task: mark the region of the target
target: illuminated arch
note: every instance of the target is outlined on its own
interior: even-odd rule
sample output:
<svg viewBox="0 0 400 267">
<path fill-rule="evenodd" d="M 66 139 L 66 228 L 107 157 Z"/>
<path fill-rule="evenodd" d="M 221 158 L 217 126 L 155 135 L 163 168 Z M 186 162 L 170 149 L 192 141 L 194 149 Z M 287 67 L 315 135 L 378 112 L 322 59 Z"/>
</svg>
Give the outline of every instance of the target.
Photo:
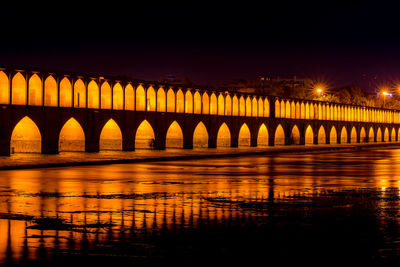
<svg viewBox="0 0 400 267">
<path fill-rule="evenodd" d="M 193 113 L 193 96 L 191 92 L 189 91 L 191 90 L 187 90 L 187 92 L 185 94 L 185 113 Z"/>
<path fill-rule="evenodd" d="M 308 102 L 306 102 L 305 107 L 305 119 L 310 119 L 310 106 Z"/>
<path fill-rule="evenodd" d="M 26 116 L 20 120 L 16 125 L 13 130 L 11 136 L 10 147 L 11 153 L 41 153 L 41 134 L 39 129 L 37 126 L 29 117 Z"/>
<path fill-rule="evenodd" d="M 383 137 L 382 132 L 380 128 L 380 126 L 377 131 L 376 137 L 377 141 L 378 142 L 382 142 L 383 141 Z"/>
<path fill-rule="evenodd" d="M 368 142 L 374 142 L 374 131 L 372 127 L 370 127 L 368 134 Z"/>
<path fill-rule="evenodd" d="M 250 97 L 251 96 L 247 96 L 246 101 L 246 114 L 244 114 L 248 117 L 252 116 L 252 101 Z"/>
<path fill-rule="evenodd" d="M 239 103 L 238 99 L 236 95 L 234 95 L 232 99 L 232 115 L 234 116 L 238 116 L 239 114 Z"/>
<path fill-rule="evenodd" d="M 276 100 L 275 103 L 275 117 L 279 118 L 280 116 L 281 118 L 281 111 L 280 104 L 279 100 Z"/>
<path fill-rule="evenodd" d="M 9 86 L 9 80 L 6 74 L 2 71 L 0 71 L 0 104 L 9 104 L 10 97 Z"/>
<path fill-rule="evenodd" d="M 307 129 L 306 127 L 305 136 L 305 143 L 306 145 L 310 144 L 314 144 L 314 135 L 313 130 L 311 126 L 312 125 L 308 125 Z"/>
<path fill-rule="evenodd" d="M 113 91 L 112 103 L 113 101 L 113 109 L 118 110 L 122 110 L 123 108 L 123 100 L 124 102 L 123 95 L 123 89 L 120 83 L 116 83 L 113 88 L 112 93 Z"/>
<path fill-rule="evenodd" d="M 332 126 L 330 133 L 330 144 L 337 144 L 337 131 L 335 127 L 336 126 Z"/>
<path fill-rule="evenodd" d="M 239 131 L 238 140 L 238 146 L 250 146 L 251 142 L 251 136 L 250 131 L 245 122 L 241 127 Z"/>
<path fill-rule="evenodd" d="M 222 93 L 221 92 L 218 96 L 218 106 L 217 111 L 218 109 L 218 115 L 225 115 L 225 101 L 224 97 Z"/>
<path fill-rule="evenodd" d="M 300 143 L 300 132 L 297 126 L 295 125 L 294 125 L 291 132 L 290 139 L 290 144 L 299 145 Z"/>
<path fill-rule="evenodd" d="M 25 79 L 22 74 L 19 72 L 13 76 L 12 83 L 12 104 L 19 105 L 26 105 L 27 96 L 26 87 L 26 83 Z"/>
<path fill-rule="evenodd" d="M 353 126 L 351 131 L 350 140 L 351 138 L 351 143 L 357 143 L 357 133 L 355 127 Z"/>
<path fill-rule="evenodd" d="M 274 141 L 275 145 L 284 145 L 285 143 L 285 134 L 282 126 L 279 124 L 276 129 L 275 132 L 275 136 Z"/>
<path fill-rule="evenodd" d="M 72 96 L 73 98 L 72 90 L 72 86 L 70 82 L 67 77 L 65 77 L 61 80 L 60 85 L 60 107 L 72 107 Z"/>
<path fill-rule="evenodd" d="M 257 117 L 258 115 L 258 105 L 256 97 L 253 97 L 252 101 L 251 99 L 251 116 L 253 117 Z"/>
<path fill-rule="evenodd" d="M 112 119 L 110 119 L 104 126 L 101 132 L 100 137 L 100 150 L 122 150 L 122 134 L 120 128 L 116 122 Z"/>
<path fill-rule="evenodd" d="M 203 109 L 202 110 L 202 114 L 209 114 L 209 97 L 207 93 L 208 92 L 204 92 L 202 96 L 202 105 Z"/>
<path fill-rule="evenodd" d="M 175 94 L 172 88 L 170 88 L 167 92 L 167 112 L 175 112 Z"/>
<path fill-rule="evenodd" d="M 130 84 L 128 84 L 125 88 L 125 110 L 134 110 L 135 106 L 135 96 L 133 86 Z"/>
<path fill-rule="evenodd" d="M 42 104 L 43 97 L 42 94 L 42 82 L 38 75 L 36 74 L 35 74 L 31 76 L 29 80 L 28 99 L 28 104 L 30 105 L 41 106 Z"/>
<path fill-rule="evenodd" d="M 309 108 L 309 118 L 311 119 L 315 119 L 315 113 L 314 115 L 315 111 L 314 104 L 312 103 L 310 103 Z"/>
<path fill-rule="evenodd" d="M 261 96 L 258 100 L 258 111 L 257 116 L 262 117 L 264 117 L 264 104 L 262 99 Z"/>
<path fill-rule="evenodd" d="M 342 144 L 344 144 L 348 142 L 347 132 L 347 128 L 346 130 L 345 126 L 343 126 L 341 131 L 341 135 L 340 142 Z"/>
<path fill-rule="evenodd" d="M 232 116 L 232 100 L 229 94 L 227 94 L 225 98 L 226 115 L 230 116 L 231 114 Z"/>
<path fill-rule="evenodd" d="M 93 108 L 98 109 L 99 107 L 99 88 L 96 82 L 92 80 L 88 85 L 88 97 L 87 102 L 88 100 L 88 108 Z"/>
<path fill-rule="evenodd" d="M 144 120 L 145 121 L 142 121 L 138 128 L 136 132 L 135 139 L 135 149 L 150 149 L 154 148 L 155 135 L 152 127 L 148 121 Z"/>
<path fill-rule="evenodd" d="M 325 129 L 321 124 L 321 126 L 318 132 L 318 144 L 326 144 L 326 136 Z"/>
<path fill-rule="evenodd" d="M 183 133 L 181 128 L 177 122 L 175 120 L 169 127 L 166 136 L 166 148 L 183 148 Z"/>
<path fill-rule="evenodd" d="M 85 108 L 86 106 L 86 90 L 85 85 L 81 79 L 78 79 L 74 84 L 74 107 L 79 108 Z"/>
<path fill-rule="evenodd" d="M 146 100 L 146 96 L 145 91 L 142 85 L 139 85 L 136 89 L 136 110 L 141 111 L 145 111 Z"/>
<path fill-rule="evenodd" d="M 146 110 L 149 111 L 156 111 L 156 93 L 153 87 L 151 86 L 147 89 L 146 106 Z"/>
<path fill-rule="evenodd" d="M 44 85 L 44 102 L 45 106 L 58 106 L 58 92 L 57 83 L 54 77 L 50 76 L 45 80 Z"/>
<path fill-rule="evenodd" d="M 193 136 L 193 147 L 196 148 L 207 148 L 208 146 L 208 139 L 209 139 L 207 130 L 205 126 L 202 122 L 199 122 L 194 131 Z"/>
<path fill-rule="evenodd" d="M 285 118 L 291 118 L 291 105 L 289 100 L 287 100 L 285 104 L 285 109 L 286 107 L 285 112 Z"/>
<path fill-rule="evenodd" d="M 291 104 L 291 111 L 290 115 L 291 114 L 290 118 L 295 119 L 296 117 L 296 105 L 294 101 L 292 101 Z"/>
<path fill-rule="evenodd" d="M 112 93 L 111 87 L 107 81 L 106 81 L 101 85 L 100 89 L 101 93 L 101 109 L 111 109 Z"/>
<path fill-rule="evenodd" d="M 215 94 L 216 93 L 212 93 L 210 97 L 210 114 L 214 114 L 213 115 L 217 114 L 217 98 Z"/>
<path fill-rule="evenodd" d="M 263 122 L 260 127 L 258 132 L 257 139 L 257 146 L 268 146 L 269 142 L 269 137 L 268 130 L 265 124 Z"/>
<path fill-rule="evenodd" d="M 70 118 L 64 125 L 61 130 L 59 134 L 59 142 L 58 144 L 59 148 L 59 152 L 68 151 L 85 151 L 85 135 L 83 130 L 80 124 L 74 118 Z"/>
<path fill-rule="evenodd" d="M 194 94 L 194 113 L 197 114 L 201 114 L 201 96 L 199 92 L 197 90 Z"/>
<path fill-rule="evenodd" d="M 301 119 L 305 119 L 306 117 L 306 112 L 305 108 L 306 108 L 303 101 L 302 103 L 301 101 L 300 108 L 300 117 Z"/>
<path fill-rule="evenodd" d="M 387 142 L 389 141 L 389 131 L 387 127 L 385 127 L 383 139 L 382 137 L 382 141 Z"/>
<path fill-rule="evenodd" d="M 245 116 L 246 114 L 246 107 L 245 100 L 243 96 L 242 95 L 239 99 L 239 112 L 240 116 Z"/>
<path fill-rule="evenodd" d="M 366 132 L 364 127 L 362 127 L 360 131 L 360 142 L 362 143 L 366 143 L 367 141 Z"/>
<path fill-rule="evenodd" d="M 166 97 L 164 89 L 161 87 L 160 87 L 157 92 L 157 111 L 161 112 L 165 112 L 166 110 Z"/>
<path fill-rule="evenodd" d="M 300 103 L 298 102 L 296 102 L 295 107 L 295 117 L 296 119 L 300 119 L 301 118 L 301 114 Z"/>
<path fill-rule="evenodd" d="M 280 116 L 281 118 L 285 118 L 286 116 L 286 108 L 285 101 L 283 100 L 281 100 L 280 105 Z"/>
<path fill-rule="evenodd" d="M 397 141 L 396 140 L 396 135 L 395 128 L 392 128 L 391 135 L 391 142 Z"/>
<path fill-rule="evenodd" d="M 181 89 L 179 89 L 176 94 L 176 112 L 179 113 L 183 113 L 184 111 L 184 104 L 185 100 L 184 99 L 184 95 Z"/>
<path fill-rule="evenodd" d="M 270 115 L 270 104 L 268 98 L 265 98 L 264 101 L 264 117 L 269 117 Z"/>
<path fill-rule="evenodd" d="M 224 122 L 220 127 L 217 134 L 217 147 L 230 147 L 231 145 L 231 136 L 230 131 L 228 127 Z"/>
</svg>

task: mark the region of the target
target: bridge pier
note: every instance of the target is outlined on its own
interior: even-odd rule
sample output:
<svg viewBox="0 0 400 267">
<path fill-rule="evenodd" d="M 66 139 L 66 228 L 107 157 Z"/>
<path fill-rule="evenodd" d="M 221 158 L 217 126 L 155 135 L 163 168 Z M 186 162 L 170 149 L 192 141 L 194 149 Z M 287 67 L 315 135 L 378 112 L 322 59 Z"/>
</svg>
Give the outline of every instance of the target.
<svg viewBox="0 0 400 267">
<path fill-rule="evenodd" d="M 135 143 L 134 139 L 130 139 L 124 138 L 122 141 L 122 150 L 125 151 L 134 151 L 135 149 Z"/>
<path fill-rule="evenodd" d="M 0 156 L 9 156 L 10 154 L 10 141 L 8 140 L 0 140 Z"/>
<path fill-rule="evenodd" d="M 94 140 L 86 139 L 85 142 L 85 152 L 99 152 L 100 150 L 100 145 L 99 140 Z"/>
<path fill-rule="evenodd" d="M 42 154 L 57 154 L 59 153 L 58 149 L 59 150 L 58 140 L 54 141 L 55 140 L 43 140 L 42 143 Z"/>
</svg>

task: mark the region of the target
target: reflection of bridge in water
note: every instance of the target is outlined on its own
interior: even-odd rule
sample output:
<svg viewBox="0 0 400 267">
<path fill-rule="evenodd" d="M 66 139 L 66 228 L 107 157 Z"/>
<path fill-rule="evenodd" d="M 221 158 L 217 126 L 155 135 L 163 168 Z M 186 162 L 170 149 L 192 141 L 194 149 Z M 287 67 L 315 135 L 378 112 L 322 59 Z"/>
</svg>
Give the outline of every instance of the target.
<svg viewBox="0 0 400 267">
<path fill-rule="evenodd" d="M 162 83 L 129 80 L 125 78 L 85 76 L 75 74 L 40 72 L 11 69 L 0 69 L 0 154 L 5 155 L 15 152 L 57 153 L 61 151 L 79 151 L 96 152 L 100 150 L 133 150 L 137 148 L 150 148 L 163 149 L 167 147 L 191 148 L 196 147 L 245 146 L 305 144 L 329 144 L 394 141 L 399 141 L 400 120 L 399 111 L 308 100 L 294 99 L 282 99 L 278 97 L 226 91 L 215 89 L 174 85 Z"/>
</svg>

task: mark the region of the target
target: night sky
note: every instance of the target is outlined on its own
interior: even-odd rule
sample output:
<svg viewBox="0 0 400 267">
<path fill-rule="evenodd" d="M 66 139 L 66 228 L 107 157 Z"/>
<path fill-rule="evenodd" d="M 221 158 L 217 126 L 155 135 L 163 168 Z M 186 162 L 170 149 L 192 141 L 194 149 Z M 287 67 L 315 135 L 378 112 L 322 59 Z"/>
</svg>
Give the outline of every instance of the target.
<svg viewBox="0 0 400 267">
<path fill-rule="evenodd" d="M 259 76 L 302 77 L 322 78 L 332 86 L 358 84 L 369 89 L 380 83 L 400 79 L 400 13 L 398 7 L 384 1 L 276 1 L 262 1 L 221 2 L 217 4 L 205 1 L 187 1 L 183 4 L 167 1 L 161 4 L 155 1 L 138 4 L 134 1 L 122 3 L 116 1 L 96 2 L 91 6 L 85 6 L 80 2 L 70 2 L 62 7 L 53 5 L 39 6 L 33 3 L 28 5 L 20 3 L 14 6 L 3 6 L 0 11 L 1 28 L 0 65 L 7 65 L 108 75 L 126 75 L 136 79 L 157 80 L 166 75 L 185 76 L 197 84 L 217 85 L 238 78 L 254 79 Z"/>
</svg>

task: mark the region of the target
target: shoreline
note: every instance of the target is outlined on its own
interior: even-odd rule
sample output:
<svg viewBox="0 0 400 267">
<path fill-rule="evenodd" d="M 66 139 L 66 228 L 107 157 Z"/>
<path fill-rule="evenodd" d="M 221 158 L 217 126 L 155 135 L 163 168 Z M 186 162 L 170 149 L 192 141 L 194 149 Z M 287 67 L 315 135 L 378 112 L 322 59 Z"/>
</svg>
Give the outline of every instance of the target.
<svg viewBox="0 0 400 267">
<path fill-rule="evenodd" d="M 61 167 L 87 166 L 134 163 L 151 162 L 158 162 L 184 160 L 206 159 L 261 155 L 291 154 L 294 153 L 313 153 L 317 152 L 322 153 L 333 152 L 351 152 L 359 150 L 368 150 L 380 148 L 391 149 L 400 148 L 400 142 L 389 142 L 385 143 L 373 143 L 355 144 L 333 145 L 299 145 L 271 147 L 257 148 L 228 148 L 191 150 L 181 149 L 157 151 L 153 150 L 142 153 L 138 152 L 118 152 L 118 154 L 75 152 L 68 152 L 55 155 L 45 155 L 41 157 L 31 159 L 26 155 L 13 160 L 13 156 L 0 158 L 0 170 L 14 170 Z M 96 158 L 87 160 L 91 155 L 98 157 Z M 70 155 L 80 157 L 68 157 Z"/>
</svg>

